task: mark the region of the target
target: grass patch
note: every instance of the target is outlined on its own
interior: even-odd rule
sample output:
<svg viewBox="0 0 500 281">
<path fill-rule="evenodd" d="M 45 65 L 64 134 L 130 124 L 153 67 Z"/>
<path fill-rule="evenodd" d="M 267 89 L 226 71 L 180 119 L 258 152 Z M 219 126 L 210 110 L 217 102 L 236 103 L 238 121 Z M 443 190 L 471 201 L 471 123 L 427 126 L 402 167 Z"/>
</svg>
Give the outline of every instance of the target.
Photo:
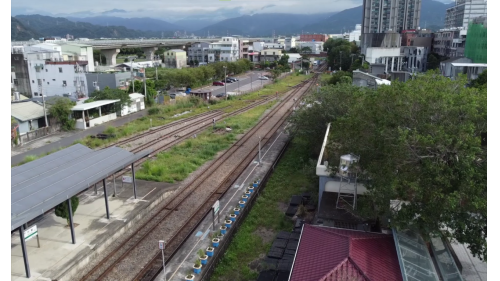
<svg viewBox="0 0 500 281">
<path fill-rule="evenodd" d="M 305 191 L 309 191 L 313 194 L 313 198 L 317 198 L 317 177 L 314 179 L 315 168 L 313 162 L 308 160 L 308 148 L 301 145 L 297 141 L 293 141 L 274 171 L 266 186 L 264 191 L 259 197 L 233 239 L 228 249 L 217 266 L 210 280 L 256 280 L 260 273 L 250 268 L 249 264 L 254 261 L 258 260 L 260 254 L 267 254 L 273 241 L 265 243 L 262 238 L 255 233 L 262 228 L 273 231 L 275 235 L 281 230 L 290 231 L 293 229 L 293 223 L 279 208 L 280 203 L 288 204 L 292 195 L 299 194 Z"/>
<path fill-rule="evenodd" d="M 150 120 L 151 118 L 153 127 L 161 126 L 172 122 L 181 119 L 200 114 L 212 110 L 220 109 L 226 107 L 224 111 L 229 113 L 249 105 L 248 100 L 253 100 L 266 95 L 274 95 L 276 91 L 283 93 L 289 89 L 288 85 L 293 86 L 310 77 L 310 75 L 302 75 L 298 76 L 290 75 L 277 83 L 268 85 L 259 92 L 255 92 L 240 96 L 236 99 L 218 101 L 216 104 L 208 105 L 202 102 L 198 99 L 192 99 L 189 97 L 184 97 L 176 99 L 175 103 L 167 105 L 158 105 L 148 109 L 148 116 L 137 119 L 117 128 L 109 126 L 103 133 L 116 135 L 116 137 L 104 140 L 92 138 L 88 136 L 74 143 L 80 143 L 93 149 L 106 146 L 120 139 L 139 133 L 146 131 L 150 128 Z M 177 117 L 173 117 L 174 115 L 188 111 L 189 113 L 181 115 Z M 108 132 L 112 128 L 114 128 L 113 133 Z"/>
<path fill-rule="evenodd" d="M 191 173 L 208 161 L 213 159 L 217 153 L 230 147 L 236 140 L 237 134 L 242 134 L 249 129 L 254 126 L 262 114 L 275 103 L 274 102 L 259 106 L 242 114 L 229 118 L 225 120 L 226 124 L 222 123 L 216 124 L 216 130 L 220 129 L 224 130 L 225 126 L 230 126 L 233 130 L 229 133 L 224 131 L 224 133 L 214 133 L 212 128 L 208 129 L 196 136 L 198 137 L 189 139 L 178 145 L 174 146 L 171 150 L 164 152 L 158 154 L 156 160 L 147 160 L 135 174 L 138 179 L 163 182 L 172 182 L 184 180 Z"/>
<path fill-rule="evenodd" d="M 22 161 L 17 164 L 10 166 L 13 167 L 14 167 L 22 165 L 35 160 L 43 157 L 58 151 L 63 149 L 67 147 L 60 147 L 60 148 L 52 150 L 48 152 L 38 155 L 27 155 Z"/>
</svg>

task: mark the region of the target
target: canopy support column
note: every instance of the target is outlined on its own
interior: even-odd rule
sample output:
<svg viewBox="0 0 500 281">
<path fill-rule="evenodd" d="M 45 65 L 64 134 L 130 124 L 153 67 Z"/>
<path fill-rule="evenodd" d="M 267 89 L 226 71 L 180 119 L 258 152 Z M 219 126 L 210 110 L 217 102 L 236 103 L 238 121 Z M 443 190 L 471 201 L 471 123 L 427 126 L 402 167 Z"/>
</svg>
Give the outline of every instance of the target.
<svg viewBox="0 0 500 281">
<path fill-rule="evenodd" d="M 69 220 L 71 232 L 72 244 L 76 244 L 75 234 L 74 229 L 73 218 L 71 202 L 71 198 L 67 199 L 68 207 Z"/>
<path fill-rule="evenodd" d="M 134 164 L 133 162 L 131 166 L 132 168 L 132 175 L 133 185 L 134 199 L 137 199 L 136 186 L 135 173 Z"/>
<path fill-rule="evenodd" d="M 108 200 L 106 188 L 106 179 L 103 179 L 103 186 L 105 202 L 106 210 L 106 216 L 108 220 L 110 219 L 108 203 Z"/>
<path fill-rule="evenodd" d="M 24 226 L 22 225 L 18 228 L 19 230 L 19 234 L 21 242 L 21 246 L 22 250 L 24 263 L 26 275 L 27 279 L 31 277 L 30 272 L 29 261 L 28 261 L 26 245 L 24 234 Z"/>
</svg>

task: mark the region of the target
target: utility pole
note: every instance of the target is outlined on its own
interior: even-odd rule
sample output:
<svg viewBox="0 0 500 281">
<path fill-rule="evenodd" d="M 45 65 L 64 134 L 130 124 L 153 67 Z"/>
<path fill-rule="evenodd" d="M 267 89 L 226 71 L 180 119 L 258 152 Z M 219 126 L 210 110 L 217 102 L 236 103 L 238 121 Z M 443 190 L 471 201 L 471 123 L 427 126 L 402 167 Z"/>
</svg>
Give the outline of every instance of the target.
<svg viewBox="0 0 500 281">
<path fill-rule="evenodd" d="M 224 64 L 223 69 L 224 67 L 224 85 L 225 89 L 226 101 L 228 98 L 227 87 L 226 72 L 227 68 Z"/>
<path fill-rule="evenodd" d="M 43 83 L 42 81 L 40 85 L 39 83 L 40 90 L 41 96 L 42 94 L 42 99 L 44 115 L 45 119 L 46 127 L 48 127 L 49 126 L 47 117 L 45 101 L 43 91 Z M 38 75 L 37 76 L 38 78 Z M 43 79 L 42 80 L 43 82 Z"/>
<path fill-rule="evenodd" d="M 155 61 L 156 59 L 155 63 L 155 67 L 156 77 L 156 82 L 158 79 L 158 75 L 157 68 L 158 64 L 157 60 L 159 59 L 159 56 L 155 56 Z"/>
<path fill-rule="evenodd" d="M 135 93 L 135 87 L 133 71 L 133 63 L 134 59 L 131 59 L 131 68 L 130 66 L 131 74 L 131 81 L 132 83 L 133 93 Z"/>
</svg>

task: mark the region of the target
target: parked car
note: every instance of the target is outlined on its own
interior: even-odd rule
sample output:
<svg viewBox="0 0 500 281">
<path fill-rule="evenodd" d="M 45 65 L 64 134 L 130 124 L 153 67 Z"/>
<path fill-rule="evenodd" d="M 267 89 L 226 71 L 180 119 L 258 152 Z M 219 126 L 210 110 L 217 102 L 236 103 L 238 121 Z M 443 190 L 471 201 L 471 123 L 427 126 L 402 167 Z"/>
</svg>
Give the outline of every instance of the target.
<svg viewBox="0 0 500 281">
<path fill-rule="evenodd" d="M 213 86 L 223 86 L 226 84 L 224 82 L 220 81 L 214 81 L 213 84 Z"/>
<path fill-rule="evenodd" d="M 217 93 L 215 97 L 217 98 L 224 97 L 226 96 L 226 93 L 219 93 L 218 95 Z"/>
<path fill-rule="evenodd" d="M 265 76 L 261 76 L 257 78 L 260 80 L 269 80 L 269 78 Z"/>
<path fill-rule="evenodd" d="M 227 83 L 233 83 L 234 81 L 228 78 L 226 78 L 225 81 Z"/>
<path fill-rule="evenodd" d="M 228 77 L 228 79 L 230 79 L 234 81 L 238 81 L 240 80 L 234 77 Z"/>
</svg>

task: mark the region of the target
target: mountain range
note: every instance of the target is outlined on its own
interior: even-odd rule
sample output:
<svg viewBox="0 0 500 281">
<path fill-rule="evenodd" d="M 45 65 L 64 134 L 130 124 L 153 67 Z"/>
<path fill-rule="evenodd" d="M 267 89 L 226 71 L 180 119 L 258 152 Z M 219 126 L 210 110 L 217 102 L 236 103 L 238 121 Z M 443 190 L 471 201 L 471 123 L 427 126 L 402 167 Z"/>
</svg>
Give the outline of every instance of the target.
<svg viewBox="0 0 500 281">
<path fill-rule="evenodd" d="M 356 24 L 362 23 L 362 5 L 354 8 L 344 10 L 338 13 L 306 14 L 260 13 L 229 18 L 218 21 L 205 16 L 182 19 L 172 23 L 164 20 L 146 17 L 136 18 L 127 18 L 105 15 L 125 12 L 124 10 L 116 9 L 91 17 L 55 17 L 40 15 L 17 15 L 11 20 L 16 29 L 11 31 L 11 40 L 24 40 L 32 33 L 34 38 L 38 36 L 64 36 L 69 33 L 76 38 L 80 37 L 89 38 L 127 38 L 150 37 L 172 37 L 175 31 L 179 31 L 200 36 L 212 35 L 217 36 L 238 35 L 255 37 L 277 35 L 288 35 L 299 34 L 303 32 L 314 33 L 338 33 L 353 30 Z M 443 26 L 446 9 L 454 5 L 432 0 L 422 0 L 420 24 L 422 28 L 430 28 L 437 29 Z"/>
</svg>

